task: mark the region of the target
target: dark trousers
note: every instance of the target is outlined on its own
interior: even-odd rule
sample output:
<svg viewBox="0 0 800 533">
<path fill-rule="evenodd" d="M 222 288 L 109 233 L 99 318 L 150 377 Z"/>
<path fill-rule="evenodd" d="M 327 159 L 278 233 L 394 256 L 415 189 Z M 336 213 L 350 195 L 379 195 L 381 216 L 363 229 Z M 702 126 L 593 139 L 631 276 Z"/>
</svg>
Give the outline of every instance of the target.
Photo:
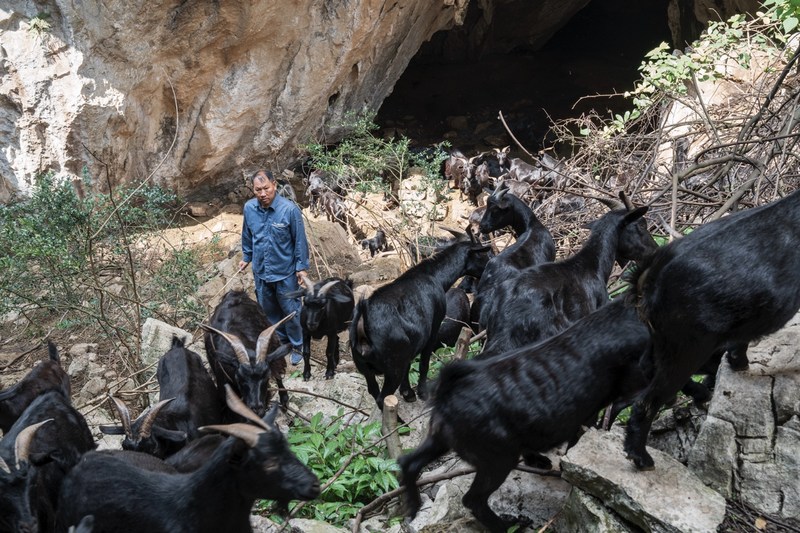
<svg viewBox="0 0 800 533">
<path fill-rule="evenodd" d="M 301 351 L 303 343 L 302 327 L 300 319 L 301 303 L 301 297 L 287 298 L 285 295 L 293 291 L 297 291 L 299 287 L 295 273 L 282 280 L 274 282 L 267 282 L 255 277 L 255 288 L 258 303 L 264 311 L 270 324 L 275 324 L 292 312 L 296 312 L 295 317 L 277 329 L 277 334 L 282 344 L 289 342 L 296 350 Z"/>
</svg>

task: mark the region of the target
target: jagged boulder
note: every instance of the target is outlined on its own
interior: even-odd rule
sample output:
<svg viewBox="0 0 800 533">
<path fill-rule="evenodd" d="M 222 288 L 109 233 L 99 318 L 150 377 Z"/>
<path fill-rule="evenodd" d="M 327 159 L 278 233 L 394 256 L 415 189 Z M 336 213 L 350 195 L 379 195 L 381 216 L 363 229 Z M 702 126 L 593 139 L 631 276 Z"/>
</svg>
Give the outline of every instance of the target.
<svg viewBox="0 0 800 533">
<path fill-rule="evenodd" d="M 655 470 L 643 472 L 637 471 L 626 458 L 622 448 L 622 437 L 619 433 L 590 430 L 580 440 L 561 460 L 563 478 L 576 488 L 595 497 L 617 515 L 608 521 L 622 520 L 631 529 L 639 528 L 646 531 L 671 533 L 688 532 L 714 532 L 723 521 L 726 506 L 725 500 L 720 494 L 703 484 L 701 480 L 674 458 L 656 450 L 649 449 L 655 460 Z M 570 531 L 567 524 L 574 523 L 576 517 L 563 513 L 558 520 L 563 522 L 558 531 Z M 599 513 L 595 510 L 590 512 L 597 517 Z"/>
</svg>

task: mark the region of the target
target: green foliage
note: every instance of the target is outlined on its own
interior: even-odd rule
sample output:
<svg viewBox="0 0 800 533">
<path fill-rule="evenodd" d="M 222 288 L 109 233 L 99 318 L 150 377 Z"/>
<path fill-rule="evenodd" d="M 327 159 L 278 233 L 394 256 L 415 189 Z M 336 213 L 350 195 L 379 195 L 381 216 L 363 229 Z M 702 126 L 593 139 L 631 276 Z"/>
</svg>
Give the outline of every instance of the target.
<svg viewBox="0 0 800 533">
<path fill-rule="evenodd" d="M 49 173 L 37 177 L 30 197 L 0 208 L 0 314 L 16 311 L 27 317 L 32 324 L 43 323 L 36 318 L 51 316 L 58 318 L 60 326 L 93 325 L 98 329 L 118 331 L 117 338 L 138 332 L 140 312 L 147 314 L 144 301 L 154 309 L 165 303 L 174 311 L 173 318 L 196 316 L 198 303 L 185 300 L 185 295 L 194 293 L 201 282 L 196 273 L 199 265 L 190 252 L 167 249 L 157 257 L 147 233 L 165 226 L 173 218 L 176 196 L 160 187 L 119 188 L 111 194 L 92 193 L 81 199 L 70 183 Z"/>
<path fill-rule="evenodd" d="M 800 0 L 764 0 L 763 7 L 766 8 L 766 12 L 762 14 L 770 20 L 778 22 L 784 34 L 791 34 L 797 31 L 800 20 Z"/>
<path fill-rule="evenodd" d="M 429 381 L 437 377 L 443 366 L 452 360 L 455 350 L 453 347 L 442 346 L 432 354 L 429 366 L 428 377 Z M 417 387 L 419 380 L 419 360 L 416 359 L 411 366 L 409 374 L 409 382 L 412 387 Z M 482 345 L 478 342 L 474 342 L 469 347 L 467 353 L 466 358 L 471 359 L 481 351 Z"/>
<path fill-rule="evenodd" d="M 448 155 L 445 150 L 448 144 L 442 143 L 424 153 L 416 153 L 410 149 L 410 140 L 404 137 L 397 139 L 386 139 L 378 137 L 373 133 L 379 128 L 373 121 L 373 115 L 349 113 L 337 128 L 348 132 L 346 137 L 334 146 L 328 146 L 318 141 L 309 141 L 304 147 L 311 159 L 310 163 L 314 168 L 326 171 L 338 179 L 345 177 L 354 178 L 354 188 L 359 191 L 368 192 L 387 192 L 391 190 L 391 184 L 404 179 L 411 167 L 418 167 L 426 178 L 426 184 L 438 191 L 445 185 L 438 177 L 439 167 Z"/>
<path fill-rule="evenodd" d="M 355 516 L 359 509 L 378 496 L 400 486 L 396 475 L 397 465 L 394 460 L 385 458 L 385 446 L 382 441 L 376 444 L 381 437 L 381 422 L 366 424 L 345 424 L 343 410 L 339 410 L 338 417 L 329 422 L 324 421 L 322 413 L 315 413 L 309 425 L 294 427 L 287 437 L 292 450 L 304 464 L 313 470 L 323 484 L 332 479 L 347 464 L 341 473 L 315 501 L 304 506 L 298 516 L 325 521 L 343 527 L 348 520 Z"/>
<path fill-rule="evenodd" d="M 688 89 L 696 82 L 722 78 L 726 70 L 722 65 L 732 61 L 744 68 L 749 68 L 754 46 L 773 56 L 792 52 L 784 49 L 790 38 L 800 29 L 800 0 L 763 0 L 764 11 L 759 13 L 758 21 L 750 21 L 743 15 L 736 15 L 725 21 L 711 21 L 701 36 L 684 53 L 673 49 L 666 43 L 662 43 L 645 55 L 645 60 L 639 68 L 642 76 L 633 89 L 624 95 L 632 101 L 633 109 L 621 114 L 614 114 L 597 128 L 586 124 L 580 128 L 580 134 L 587 136 L 599 131 L 603 136 L 608 137 L 628 131 L 634 123 L 650 109 L 665 99 L 680 99 L 688 95 Z M 754 28 L 753 23 L 759 24 L 758 30 Z"/>
<path fill-rule="evenodd" d="M 28 31 L 38 36 L 40 36 L 51 29 L 51 25 L 49 21 L 51 15 L 46 12 L 39 12 L 36 16 L 32 17 L 29 21 Z"/>
</svg>

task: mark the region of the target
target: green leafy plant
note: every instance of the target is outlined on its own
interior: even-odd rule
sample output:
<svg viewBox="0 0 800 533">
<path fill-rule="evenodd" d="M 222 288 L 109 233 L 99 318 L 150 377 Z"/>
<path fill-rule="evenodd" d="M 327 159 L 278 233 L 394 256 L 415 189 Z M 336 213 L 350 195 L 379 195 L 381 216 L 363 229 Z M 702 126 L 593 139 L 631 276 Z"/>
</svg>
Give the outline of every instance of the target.
<svg viewBox="0 0 800 533">
<path fill-rule="evenodd" d="M 28 30 L 35 35 L 40 36 L 47 32 L 51 29 L 51 25 L 49 21 L 50 17 L 50 14 L 45 12 L 39 12 L 38 14 L 30 19 L 28 23 Z"/>
<path fill-rule="evenodd" d="M 373 121 L 374 115 L 359 113 L 350 113 L 334 128 L 348 133 L 339 143 L 328 145 L 316 140 L 306 143 L 304 149 L 309 154 L 311 166 L 327 172 L 345 186 L 351 186 L 357 191 L 370 192 L 388 192 L 394 189 L 392 184 L 404 179 L 411 167 L 417 167 L 425 178 L 426 185 L 439 193 L 446 184 L 438 177 L 439 167 L 448 155 L 446 151 L 448 143 L 444 142 L 422 152 L 416 152 L 411 149 L 409 139 L 402 136 L 398 139 L 385 139 L 374 134 L 378 127 Z M 350 178 L 354 181 L 351 185 L 343 178 Z"/>
<path fill-rule="evenodd" d="M 122 187 L 110 193 L 95 193 L 79 196 L 70 182 L 49 173 L 36 178 L 30 197 L 0 208 L 0 314 L 14 312 L 27 318 L 30 325 L 47 324 L 52 317 L 60 327 L 87 326 L 127 345 L 138 346 L 131 338 L 139 333 L 142 319 L 153 314 L 172 323 L 197 319 L 200 305 L 186 296 L 195 293 L 202 280 L 198 275 L 199 264 L 189 250 L 154 246 L 151 233 L 168 225 L 175 218 L 177 199 L 171 192 L 155 186 Z"/>
<path fill-rule="evenodd" d="M 442 368 L 445 364 L 453 359 L 455 348 L 443 346 L 433 353 L 431 357 L 428 374 L 429 381 L 437 377 Z M 411 365 L 409 373 L 409 382 L 412 387 L 417 387 L 419 380 L 419 361 L 417 358 Z M 478 342 L 474 342 L 469 346 L 466 357 L 467 359 L 471 359 L 481 351 L 482 345 Z"/>
<path fill-rule="evenodd" d="M 360 508 L 378 496 L 400 486 L 395 473 L 398 469 L 395 461 L 385 457 L 386 449 L 381 438 L 381 422 L 366 424 L 346 424 L 344 413 L 340 410 L 337 417 L 326 422 L 321 412 L 313 415 L 308 425 L 293 427 L 287 437 L 291 448 L 301 461 L 314 471 L 323 484 L 330 483 L 317 500 L 304 506 L 298 516 L 317 519 L 342 526 L 357 513 Z M 269 506 L 269 502 L 261 502 L 258 507 L 263 509 Z"/>
</svg>

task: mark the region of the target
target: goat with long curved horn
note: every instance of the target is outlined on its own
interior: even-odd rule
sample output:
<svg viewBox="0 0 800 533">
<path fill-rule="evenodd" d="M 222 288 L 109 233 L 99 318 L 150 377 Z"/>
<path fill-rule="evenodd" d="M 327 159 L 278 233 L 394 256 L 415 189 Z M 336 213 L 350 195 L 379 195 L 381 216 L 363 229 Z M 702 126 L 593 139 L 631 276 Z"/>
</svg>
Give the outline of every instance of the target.
<svg viewBox="0 0 800 533">
<path fill-rule="evenodd" d="M 126 404 L 121 400 L 113 396 L 109 396 L 120 418 L 123 430 L 127 438 L 131 439 L 135 439 L 132 428 L 132 424 L 130 414 Z"/>
<path fill-rule="evenodd" d="M 234 424 L 220 425 L 212 425 L 200 427 L 199 430 L 203 432 L 209 432 L 214 431 L 226 434 L 240 439 L 246 443 L 251 448 L 255 448 L 258 442 L 260 434 L 264 432 L 251 425 L 243 423 L 232 423 Z"/>
<path fill-rule="evenodd" d="M 226 402 L 231 411 L 256 424 L 265 430 L 270 430 L 269 426 L 244 403 L 235 393 L 229 384 L 224 385 L 225 390 Z"/>
<path fill-rule="evenodd" d="M 158 402 L 154 405 L 143 415 L 143 419 L 139 434 L 139 438 L 145 439 L 150 437 L 153 425 L 161 409 L 176 398 L 169 398 Z"/>
<path fill-rule="evenodd" d="M 295 317 L 296 312 L 292 312 L 277 323 L 264 330 L 259 336 L 256 345 L 255 353 L 256 353 L 256 362 L 264 362 L 268 354 L 267 351 L 269 346 L 269 342 L 271 338 L 280 326 Z"/>
<path fill-rule="evenodd" d="M 330 289 L 338 283 L 341 281 L 337 280 L 333 280 L 320 287 L 318 294 L 319 296 L 323 296 L 327 294 Z"/>
<path fill-rule="evenodd" d="M 31 442 L 37 430 L 43 425 L 54 420 L 51 418 L 41 422 L 28 426 L 18 434 L 15 443 L 15 454 L 16 468 L 19 469 L 22 462 L 27 461 L 29 456 Z"/>
<path fill-rule="evenodd" d="M 615 198 L 611 198 L 598 196 L 589 196 L 592 198 L 602 203 L 612 210 L 628 209 L 626 205 L 621 201 Z"/>
<path fill-rule="evenodd" d="M 250 361 L 245 347 L 241 340 L 237 336 L 220 330 L 205 324 L 200 324 L 201 328 L 207 331 L 215 333 L 226 339 L 230 344 L 233 349 L 239 363 L 249 365 Z"/>
</svg>

